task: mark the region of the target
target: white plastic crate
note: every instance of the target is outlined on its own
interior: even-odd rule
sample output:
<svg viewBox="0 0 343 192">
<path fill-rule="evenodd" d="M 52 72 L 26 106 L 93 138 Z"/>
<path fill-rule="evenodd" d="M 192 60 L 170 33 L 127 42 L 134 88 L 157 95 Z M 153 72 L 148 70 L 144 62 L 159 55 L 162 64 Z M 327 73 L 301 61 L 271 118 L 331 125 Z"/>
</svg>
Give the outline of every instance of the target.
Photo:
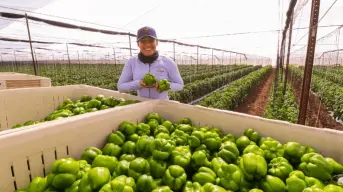
<svg viewBox="0 0 343 192">
<path fill-rule="evenodd" d="M 51 87 L 51 79 L 49 78 L 38 76 L 26 74 L 10 72 L 0 72 L 0 90 L 7 89 L 16 89 L 20 88 L 37 87 Z"/>
<path fill-rule="evenodd" d="M 100 94 L 106 96 L 112 96 L 120 98 L 143 101 L 148 100 L 148 99 L 107 89 L 104 89 L 91 86 L 83 85 L 70 85 L 68 86 L 45 87 L 35 88 L 28 88 L 5 90 L 0 90 L 0 130 L 4 130 L 8 129 L 17 124 L 22 124 L 27 121 L 31 120 L 35 121 L 43 119 L 49 114 L 58 108 L 58 105 L 62 103 L 65 99 L 69 98 L 73 101 L 79 99 L 84 95 L 89 95 L 93 97 Z"/>
<path fill-rule="evenodd" d="M 86 148 L 92 146 L 102 148 L 107 141 L 108 135 L 119 127 L 120 123 L 126 120 L 137 122 L 141 122 L 149 112 L 157 112 L 163 117 L 171 121 L 178 121 L 182 117 L 188 117 L 196 124 L 203 126 L 217 127 L 222 129 L 224 133 L 231 133 L 237 137 L 243 134 L 244 130 L 248 128 L 253 128 L 263 136 L 268 136 L 273 137 L 283 143 L 290 141 L 297 141 L 304 145 L 312 146 L 325 156 L 329 156 L 343 164 L 343 152 L 339 146 L 343 146 L 343 132 L 327 129 L 321 129 L 303 126 L 280 121 L 271 120 L 233 112 L 211 109 L 168 101 L 153 100 L 145 102 L 141 102 L 132 107 L 126 106 L 119 108 L 115 111 L 102 111 L 92 114 L 85 114 L 86 117 L 75 116 L 75 118 L 56 121 L 49 124 L 42 124 L 29 129 L 24 128 L 21 132 L 13 133 L 4 135 L 0 135 L 0 152 L 1 156 L 0 161 L 0 192 L 12 192 L 17 188 L 21 189 L 26 187 L 34 177 L 47 175 L 50 171 L 50 167 L 55 160 L 60 158 L 71 157 L 76 159 L 80 159 L 81 155 Z"/>
</svg>

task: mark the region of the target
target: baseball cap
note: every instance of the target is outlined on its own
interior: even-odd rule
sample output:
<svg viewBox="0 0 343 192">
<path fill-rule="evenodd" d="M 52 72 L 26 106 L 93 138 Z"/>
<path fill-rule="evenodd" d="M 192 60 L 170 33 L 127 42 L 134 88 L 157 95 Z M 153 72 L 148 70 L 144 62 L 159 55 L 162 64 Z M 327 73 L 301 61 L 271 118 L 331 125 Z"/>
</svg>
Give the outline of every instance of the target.
<svg viewBox="0 0 343 192">
<path fill-rule="evenodd" d="M 157 39 L 156 31 L 151 27 L 146 26 L 141 28 L 140 28 L 137 33 L 137 42 L 144 37 L 148 36 L 153 38 L 156 39 Z"/>
</svg>

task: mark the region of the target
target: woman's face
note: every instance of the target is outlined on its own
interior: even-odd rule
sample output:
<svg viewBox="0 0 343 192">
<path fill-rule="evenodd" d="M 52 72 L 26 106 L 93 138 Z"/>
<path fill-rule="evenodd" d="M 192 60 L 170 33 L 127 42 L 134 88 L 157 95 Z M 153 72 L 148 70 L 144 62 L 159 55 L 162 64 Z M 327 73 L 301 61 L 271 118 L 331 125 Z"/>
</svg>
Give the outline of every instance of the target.
<svg viewBox="0 0 343 192">
<path fill-rule="evenodd" d="M 151 56 L 156 52 L 156 48 L 158 44 L 158 42 L 153 38 L 149 37 L 145 37 L 141 39 L 138 43 L 138 47 L 139 47 L 142 54 L 146 56 Z"/>
</svg>

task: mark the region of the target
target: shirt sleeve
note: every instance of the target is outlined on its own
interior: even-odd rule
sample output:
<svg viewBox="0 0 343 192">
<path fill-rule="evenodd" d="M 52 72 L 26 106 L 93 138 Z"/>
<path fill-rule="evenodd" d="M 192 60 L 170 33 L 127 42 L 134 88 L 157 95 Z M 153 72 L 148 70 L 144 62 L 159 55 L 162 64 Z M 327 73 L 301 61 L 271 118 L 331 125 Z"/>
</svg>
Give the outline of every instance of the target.
<svg viewBox="0 0 343 192">
<path fill-rule="evenodd" d="M 117 84 L 118 90 L 120 92 L 124 92 L 135 91 L 141 88 L 140 81 L 141 80 L 133 80 L 133 79 L 132 60 L 129 60 L 125 65 L 123 69 L 120 77 Z"/>
<path fill-rule="evenodd" d="M 169 72 L 170 84 L 170 90 L 173 91 L 179 91 L 183 89 L 184 85 L 184 83 L 179 71 L 179 70 L 175 62 L 171 60 L 170 61 L 171 63 Z"/>
</svg>

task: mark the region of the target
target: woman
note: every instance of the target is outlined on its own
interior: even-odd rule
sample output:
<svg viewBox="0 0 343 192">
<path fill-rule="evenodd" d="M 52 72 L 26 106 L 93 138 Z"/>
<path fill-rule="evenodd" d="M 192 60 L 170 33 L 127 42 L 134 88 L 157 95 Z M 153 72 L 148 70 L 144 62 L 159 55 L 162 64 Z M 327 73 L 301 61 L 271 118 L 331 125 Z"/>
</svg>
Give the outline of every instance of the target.
<svg viewBox="0 0 343 192">
<path fill-rule="evenodd" d="M 139 29 L 137 35 L 137 42 L 140 52 L 137 57 L 130 58 L 125 65 L 121 74 L 120 78 L 118 82 L 118 90 L 121 92 L 137 91 L 139 96 L 147 98 L 156 99 L 169 99 L 168 91 L 178 91 L 183 89 L 184 84 L 178 69 L 177 65 L 170 59 L 166 57 L 160 55 L 156 49 L 158 43 L 156 33 L 154 29 L 150 27 L 144 27 Z M 162 91 L 158 90 L 158 85 L 157 83 L 151 86 L 147 86 L 142 80 L 145 74 L 150 73 L 155 75 L 157 80 L 166 79 L 170 82 L 170 89 L 166 91 Z"/>
</svg>

